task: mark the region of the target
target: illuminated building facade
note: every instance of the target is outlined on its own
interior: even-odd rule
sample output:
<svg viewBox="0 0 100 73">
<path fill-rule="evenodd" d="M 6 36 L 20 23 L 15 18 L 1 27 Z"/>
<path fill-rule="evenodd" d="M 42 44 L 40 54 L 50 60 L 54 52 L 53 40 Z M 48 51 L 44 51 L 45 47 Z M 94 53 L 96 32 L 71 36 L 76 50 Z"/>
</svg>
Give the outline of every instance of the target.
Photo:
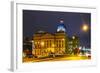
<svg viewBox="0 0 100 73">
<path fill-rule="evenodd" d="M 57 32 L 53 34 L 42 31 L 38 31 L 38 32 L 34 34 L 33 39 L 34 43 L 33 41 L 33 49 L 32 54 L 37 57 L 44 57 L 52 55 L 64 55 L 65 54 L 66 44 L 65 46 L 66 39 L 66 35 L 65 31 L 66 33 L 65 27 L 62 20 L 61 22 L 60 20 L 60 23 L 57 28 Z"/>
</svg>

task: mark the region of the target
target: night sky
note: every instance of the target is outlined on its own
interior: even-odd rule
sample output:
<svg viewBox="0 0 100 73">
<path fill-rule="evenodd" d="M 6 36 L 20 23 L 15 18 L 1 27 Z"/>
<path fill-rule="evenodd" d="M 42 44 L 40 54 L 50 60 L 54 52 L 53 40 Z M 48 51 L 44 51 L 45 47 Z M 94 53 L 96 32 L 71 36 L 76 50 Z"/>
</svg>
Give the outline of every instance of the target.
<svg viewBox="0 0 100 73">
<path fill-rule="evenodd" d="M 89 48 L 91 47 L 91 14 L 89 13 L 84 13 L 68 12 L 62 12 L 46 11 L 41 11 L 27 10 L 23 10 L 23 37 L 32 37 L 34 34 L 35 33 L 40 30 L 46 31 L 50 33 L 55 33 L 57 29 L 57 27 L 59 24 L 61 19 L 63 19 L 64 23 L 64 24 L 66 27 L 66 34 L 70 37 L 74 35 L 78 36 L 80 40 L 80 44 L 81 46 L 85 46 Z M 86 32 L 82 31 L 82 26 L 83 24 L 87 24 L 89 26 L 89 30 Z"/>
</svg>

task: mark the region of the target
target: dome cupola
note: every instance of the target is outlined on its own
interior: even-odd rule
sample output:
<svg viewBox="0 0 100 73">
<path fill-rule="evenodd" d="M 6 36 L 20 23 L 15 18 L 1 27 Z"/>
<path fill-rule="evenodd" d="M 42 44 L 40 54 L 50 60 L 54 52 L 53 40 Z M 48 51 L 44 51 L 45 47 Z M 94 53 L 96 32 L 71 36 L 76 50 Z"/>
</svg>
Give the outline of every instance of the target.
<svg viewBox="0 0 100 73">
<path fill-rule="evenodd" d="M 60 20 L 60 23 L 57 27 L 57 32 L 66 32 L 66 28 L 64 24 L 64 21 L 62 20 Z"/>
</svg>

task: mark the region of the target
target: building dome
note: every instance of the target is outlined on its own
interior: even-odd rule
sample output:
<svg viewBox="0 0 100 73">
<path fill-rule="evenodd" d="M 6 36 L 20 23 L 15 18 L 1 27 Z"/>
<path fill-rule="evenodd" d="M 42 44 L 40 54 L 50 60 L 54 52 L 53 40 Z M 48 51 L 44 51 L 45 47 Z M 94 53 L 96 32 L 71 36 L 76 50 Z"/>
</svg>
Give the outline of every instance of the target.
<svg viewBox="0 0 100 73">
<path fill-rule="evenodd" d="M 64 24 L 64 21 L 62 20 L 60 20 L 60 23 L 57 27 L 57 32 L 66 32 L 66 28 Z"/>
</svg>

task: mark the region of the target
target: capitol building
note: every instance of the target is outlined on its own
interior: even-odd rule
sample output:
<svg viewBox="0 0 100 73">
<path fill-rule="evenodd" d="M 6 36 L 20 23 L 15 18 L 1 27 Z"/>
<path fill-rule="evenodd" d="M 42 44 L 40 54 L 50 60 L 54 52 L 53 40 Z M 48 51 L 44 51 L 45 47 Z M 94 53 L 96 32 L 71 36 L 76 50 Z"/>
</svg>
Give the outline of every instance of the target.
<svg viewBox="0 0 100 73">
<path fill-rule="evenodd" d="M 66 33 L 66 26 L 64 24 L 63 20 L 60 20 L 60 22 L 58 26 L 57 25 L 57 29 L 55 33 L 53 34 L 49 33 L 45 31 L 40 31 L 36 32 L 33 36 L 32 49 L 32 53 L 35 57 L 39 58 L 40 57 L 47 57 L 51 55 L 56 56 L 62 55 L 66 54 L 66 49 L 68 52 L 68 49 L 70 53 L 71 51 L 71 50 L 78 47 L 79 45 L 79 43 L 77 39 L 74 38 L 76 38 L 74 35 L 70 41 L 68 39 L 68 35 Z"/>
<path fill-rule="evenodd" d="M 61 55 L 65 54 L 65 50 L 66 46 L 65 44 L 67 40 L 66 39 L 67 35 L 66 34 L 66 29 L 65 25 L 64 25 L 62 20 L 61 19 L 60 23 L 57 28 L 57 31 L 53 34 L 43 31 L 38 31 L 38 32 L 34 34 L 33 39 L 32 47 L 33 51 L 32 49 L 32 54 L 37 57 L 43 57 L 48 56 L 52 54 L 57 55 Z"/>
</svg>

